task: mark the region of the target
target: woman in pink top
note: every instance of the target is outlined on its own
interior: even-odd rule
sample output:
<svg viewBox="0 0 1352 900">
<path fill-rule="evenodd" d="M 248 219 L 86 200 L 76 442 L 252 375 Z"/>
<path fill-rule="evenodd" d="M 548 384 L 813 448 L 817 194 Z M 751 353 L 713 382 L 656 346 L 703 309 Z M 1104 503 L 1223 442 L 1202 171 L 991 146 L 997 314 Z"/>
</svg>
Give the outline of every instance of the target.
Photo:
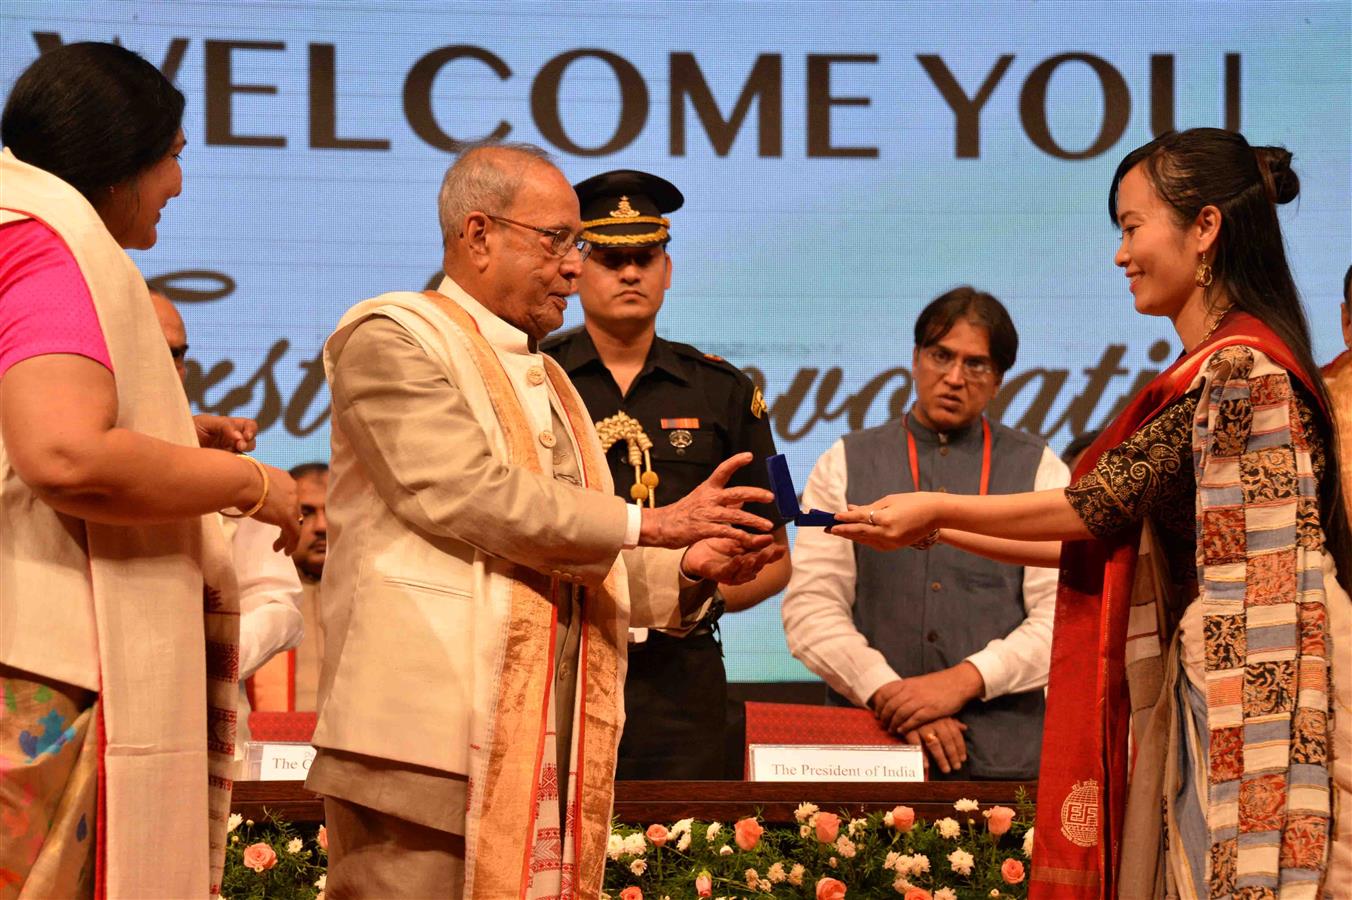
<svg viewBox="0 0 1352 900">
<path fill-rule="evenodd" d="M 235 453 L 252 447 L 255 425 L 247 420 L 189 416 L 143 283 L 121 249 L 153 247 L 161 210 L 181 189 L 183 94 L 135 53 L 112 45 L 84 43 L 49 51 L 28 68 L 10 92 L 0 126 L 0 434 L 0 762 L 0 895 L 80 896 L 98 893 L 200 895 L 219 884 L 219 847 L 175 846 L 188 862 L 137 866 L 124 845 L 133 841 L 129 804 L 158 829 L 184 805 L 207 806 L 208 789 L 229 791 L 229 782 L 203 766 L 233 740 L 233 713 L 214 709 L 213 666 L 227 671 L 231 664 L 230 608 L 211 582 L 212 512 L 234 509 L 282 528 L 278 549 L 295 549 L 299 514 L 294 484 L 286 473 Z M 166 709 L 209 730 L 188 750 L 136 737 Z M 186 622 L 198 645 L 164 649 L 164 622 Z M 178 683 L 158 673 L 180 664 L 187 673 Z M 182 775 L 173 760 L 184 755 L 196 761 Z M 129 797 L 161 776 L 164 788 Z M 203 671 L 209 672 L 206 698 L 195 692 Z M 199 820 L 184 829 L 206 837 Z M 218 797 L 211 795 L 211 813 L 220 818 Z"/>
</svg>

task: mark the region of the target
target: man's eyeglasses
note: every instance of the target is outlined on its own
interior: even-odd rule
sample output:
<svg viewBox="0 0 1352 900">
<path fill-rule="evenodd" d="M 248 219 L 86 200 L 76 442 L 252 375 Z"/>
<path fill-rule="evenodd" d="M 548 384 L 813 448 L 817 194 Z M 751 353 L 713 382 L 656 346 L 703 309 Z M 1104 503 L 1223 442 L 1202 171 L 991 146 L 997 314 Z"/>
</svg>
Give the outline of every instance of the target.
<svg viewBox="0 0 1352 900">
<path fill-rule="evenodd" d="M 991 359 L 980 357 L 960 357 L 940 345 L 933 345 L 922 348 L 923 359 L 937 371 L 947 373 L 956 362 L 960 362 L 960 370 L 964 378 L 969 381 L 980 381 L 992 375 L 996 371 Z"/>
<path fill-rule="evenodd" d="M 534 231 L 549 238 L 550 242 L 549 248 L 552 255 L 556 257 L 565 257 L 570 250 L 576 249 L 582 260 L 586 259 L 590 253 L 593 245 L 590 241 L 577 237 L 567 230 L 561 229 L 549 229 L 531 225 L 505 217 L 491 214 L 486 214 L 491 220 L 508 224 Z"/>
</svg>

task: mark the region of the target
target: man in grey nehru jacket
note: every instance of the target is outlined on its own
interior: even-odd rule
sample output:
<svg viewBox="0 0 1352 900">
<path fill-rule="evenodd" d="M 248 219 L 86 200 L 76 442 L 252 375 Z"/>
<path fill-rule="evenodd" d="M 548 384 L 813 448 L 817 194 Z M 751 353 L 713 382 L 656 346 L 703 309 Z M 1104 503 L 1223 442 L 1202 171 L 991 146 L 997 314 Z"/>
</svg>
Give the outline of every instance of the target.
<svg viewBox="0 0 1352 900">
<path fill-rule="evenodd" d="M 781 609 L 789 647 L 796 657 L 828 683 L 828 702 L 869 708 L 887 729 L 924 748 L 930 759 L 930 778 L 1035 779 L 1038 770 L 1057 572 L 998 563 L 943 544 L 882 553 L 811 528 L 799 528 L 794 549 L 794 571 Z M 904 418 L 844 436 L 817 461 L 804 492 L 802 507 L 836 510 L 893 493 L 916 490 L 968 493 L 1016 493 L 1066 485 L 1069 471 L 1040 438 L 993 423 L 984 414 L 1017 354 L 1018 335 L 1006 310 L 992 295 L 961 286 L 932 301 L 917 319 L 912 371 L 917 399 Z"/>
</svg>

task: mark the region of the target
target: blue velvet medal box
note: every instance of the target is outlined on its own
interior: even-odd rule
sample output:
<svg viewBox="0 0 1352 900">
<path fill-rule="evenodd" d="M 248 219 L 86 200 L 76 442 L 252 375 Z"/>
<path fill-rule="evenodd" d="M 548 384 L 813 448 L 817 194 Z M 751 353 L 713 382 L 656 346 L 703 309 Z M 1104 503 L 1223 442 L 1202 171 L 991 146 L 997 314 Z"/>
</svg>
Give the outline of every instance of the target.
<svg viewBox="0 0 1352 900">
<path fill-rule="evenodd" d="M 777 507 L 782 516 L 793 521 L 796 526 L 822 527 L 840 524 L 833 513 L 815 509 L 805 512 L 801 509 L 786 459 L 782 453 L 767 457 L 766 462 L 771 488 L 774 494 Z"/>
</svg>

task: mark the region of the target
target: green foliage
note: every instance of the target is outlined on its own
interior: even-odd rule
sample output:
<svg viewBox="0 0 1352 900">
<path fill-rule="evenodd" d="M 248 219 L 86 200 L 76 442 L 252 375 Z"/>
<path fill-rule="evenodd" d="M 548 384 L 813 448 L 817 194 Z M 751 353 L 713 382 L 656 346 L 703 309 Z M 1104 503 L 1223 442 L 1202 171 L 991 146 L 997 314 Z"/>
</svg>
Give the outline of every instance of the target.
<svg viewBox="0 0 1352 900">
<path fill-rule="evenodd" d="M 317 832 L 302 835 L 296 827 L 274 816 L 269 823 L 259 825 L 250 820 L 241 823 L 238 816 L 232 815 L 230 822 L 236 826 L 228 834 L 222 896 L 228 900 L 315 900 L 322 897 L 327 858 L 326 851 L 319 845 Z M 270 848 L 272 859 L 266 851 L 262 847 Z"/>
</svg>

